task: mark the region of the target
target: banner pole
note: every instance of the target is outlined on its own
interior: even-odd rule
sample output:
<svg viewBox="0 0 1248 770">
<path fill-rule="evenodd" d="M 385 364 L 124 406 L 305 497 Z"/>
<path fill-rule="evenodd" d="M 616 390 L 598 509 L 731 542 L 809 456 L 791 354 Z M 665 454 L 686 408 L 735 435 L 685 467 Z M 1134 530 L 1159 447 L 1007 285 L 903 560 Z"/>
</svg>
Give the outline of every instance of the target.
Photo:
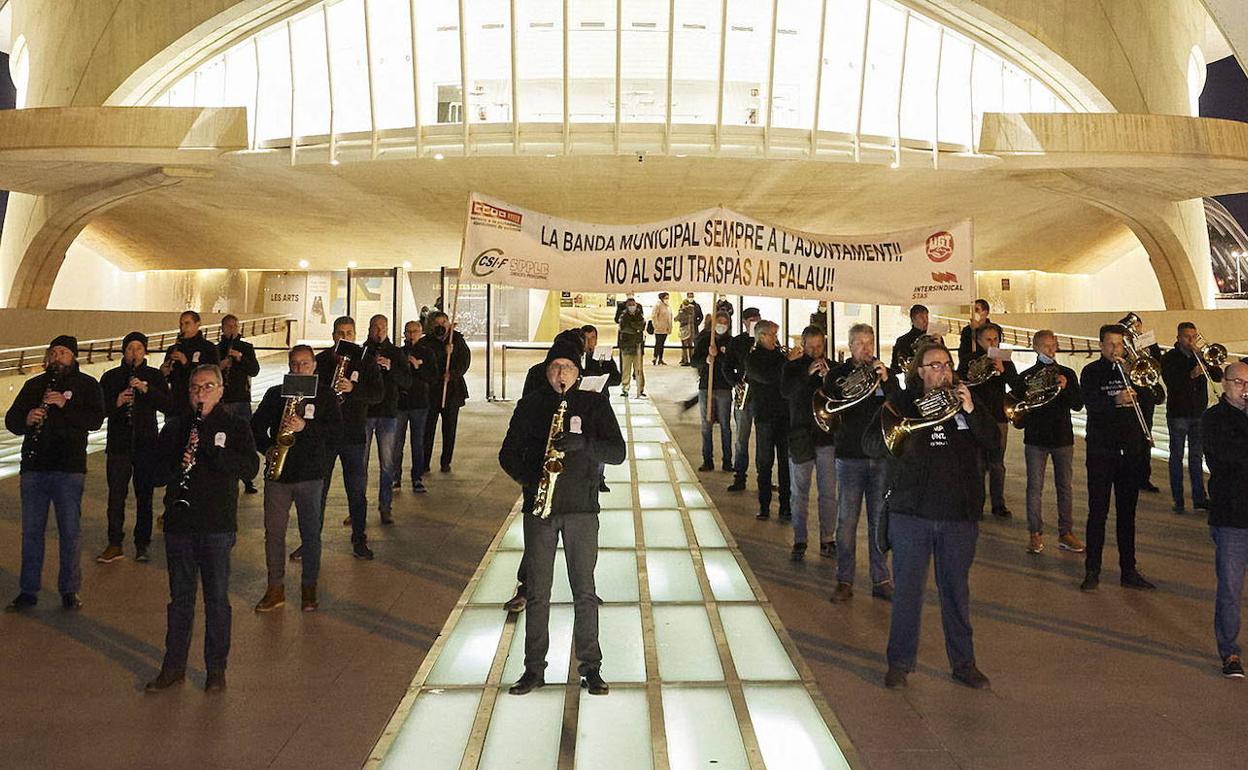
<svg viewBox="0 0 1248 770">
<path fill-rule="evenodd" d="M 711 357 L 708 369 L 707 385 L 708 387 L 706 417 L 706 422 L 713 425 L 715 421 L 714 409 L 715 405 L 714 392 L 714 380 L 715 366 L 718 356 L 718 351 L 715 356 Z M 708 352 L 713 348 L 717 348 L 717 341 L 715 327 L 715 317 L 718 300 L 718 290 L 712 294 L 711 313 L 707 314 L 708 322 Z"/>
</svg>

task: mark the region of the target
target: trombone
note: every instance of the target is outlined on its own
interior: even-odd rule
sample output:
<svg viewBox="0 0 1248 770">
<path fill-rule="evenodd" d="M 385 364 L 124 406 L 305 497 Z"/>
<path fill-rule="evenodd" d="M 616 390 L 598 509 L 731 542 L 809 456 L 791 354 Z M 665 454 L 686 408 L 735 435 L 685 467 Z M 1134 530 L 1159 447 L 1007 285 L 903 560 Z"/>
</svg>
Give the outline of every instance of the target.
<svg viewBox="0 0 1248 770">
<path fill-rule="evenodd" d="M 1150 446 L 1155 446 L 1150 427 L 1145 419 L 1140 405 L 1138 399 L 1138 395 L 1133 392 L 1130 401 L 1135 415 L 1146 440 Z M 1129 378 L 1123 367 L 1122 363 L 1123 359 L 1115 357 L 1114 361 L 1115 365 L 1123 379 L 1124 388 L 1128 389 L 1132 389 L 1133 383 Z"/>
<path fill-rule="evenodd" d="M 1214 382 L 1209 375 L 1209 367 L 1215 367 L 1221 369 L 1224 365 L 1229 355 L 1227 348 L 1219 343 L 1207 343 L 1203 336 L 1198 334 L 1196 340 L 1196 359 L 1201 368 L 1204 375 L 1209 382 Z"/>
</svg>

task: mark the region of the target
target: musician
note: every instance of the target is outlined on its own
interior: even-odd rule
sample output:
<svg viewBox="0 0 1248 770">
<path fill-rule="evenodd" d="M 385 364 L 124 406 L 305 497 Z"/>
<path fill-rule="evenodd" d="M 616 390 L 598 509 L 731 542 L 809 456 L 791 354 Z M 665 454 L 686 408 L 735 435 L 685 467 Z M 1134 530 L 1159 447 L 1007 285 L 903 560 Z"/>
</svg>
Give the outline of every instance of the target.
<svg viewBox="0 0 1248 770">
<path fill-rule="evenodd" d="M 835 434 L 835 467 L 838 490 L 836 535 L 837 546 L 837 586 L 831 598 L 835 604 L 852 598 L 856 571 L 856 535 L 864 498 L 867 514 L 869 569 L 873 597 L 891 601 L 893 589 L 885 554 L 869 534 L 877 530 L 877 519 L 883 515 L 887 468 L 885 459 L 868 457 L 863 448 L 863 438 L 878 410 L 898 387 L 896 379 L 875 355 L 875 335 L 873 327 L 862 322 L 852 325 L 847 336 L 851 358 L 832 369 L 827 380 L 835 382 L 869 366 L 880 383 L 868 397 L 841 412 Z"/>
<path fill-rule="evenodd" d="M 419 493 L 427 492 L 423 483 L 424 435 L 430 400 L 430 390 L 436 383 L 436 370 L 433 360 L 438 352 L 423 341 L 423 323 L 411 320 L 405 325 L 402 351 L 410 369 L 411 381 L 407 388 L 400 390 L 397 405 L 397 433 L 395 443 L 395 490 L 401 486 L 402 468 L 404 457 L 404 446 L 410 434 L 412 466 L 410 475 L 413 491 Z"/>
<path fill-rule="evenodd" d="M 58 587 L 65 610 L 81 609 L 81 504 L 86 472 L 86 449 L 89 432 L 99 428 L 104 418 L 103 400 L 98 381 L 79 370 L 77 338 L 67 335 L 59 335 L 50 342 L 44 358 L 44 372 L 26 381 L 6 413 L 5 426 L 13 434 L 23 436 L 20 467 L 22 550 L 18 595 L 5 611 L 22 611 L 35 606 L 41 586 L 45 539 L 49 505 L 55 510 L 59 545 Z"/>
<path fill-rule="evenodd" d="M 586 324 L 580 328 L 584 336 L 583 375 L 590 376 L 608 375 L 607 387 L 619 385 L 622 375 L 613 357 L 609 356 L 599 361 L 595 354 L 598 341 L 598 329 L 593 325 Z"/>
<path fill-rule="evenodd" d="M 412 371 L 402 350 L 391 342 L 388 336 L 388 320 L 385 315 L 375 314 L 370 321 L 364 366 L 376 369 L 383 384 L 382 399 L 368 407 L 366 425 L 365 473 L 367 473 L 372 444 L 375 436 L 380 469 L 378 501 L 381 524 L 386 525 L 393 524 L 392 505 L 395 482 L 400 480 L 399 471 L 395 461 L 395 445 L 398 438 L 398 401 L 400 392 L 410 386 L 413 378 Z"/>
<path fill-rule="evenodd" d="M 1198 348 L 1199 333 L 1194 323 L 1182 322 L 1178 324 L 1175 347 L 1161 356 L 1161 372 L 1166 391 L 1167 421 L 1169 440 L 1169 479 L 1175 513 L 1184 513 L 1183 464 L 1185 449 L 1189 449 L 1188 466 L 1194 508 L 1208 510 L 1208 505 L 1204 487 L 1201 418 L 1208 404 L 1209 382 L 1221 382 L 1223 378 L 1221 367 L 1207 365 L 1197 357 L 1202 355 Z"/>
<path fill-rule="evenodd" d="M 377 366 L 361 361 L 350 361 L 341 377 L 336 377 L 341 359 L 333 346 L 316 354 L 316 369 L 319 379 L 318 388 L 342 394 L 340 401 L 341 423 L 337 430 L 327 432 L 321 504 L 322 511 L 326 510 L 326 502 L 335 462 L 341 462 L 343 482 L 348 504 L 349 513 L 343 523 L 352 527 L 352 550 L 354 558 L 371 561 L 374 555 L 368 545 L 365 531 L 367 503 L 366 493 L 368 444 L 366 425 L 368 407 L 380 401 L 384 394 L 384 386 Z M 349 315 L 335 318 L 332 335 L 335 346 L 340 339 L 354 344 L 356 336 L 355 322 Z M 292 560 L 302 558 L 302 545 L 291 554 Z"/>
<path fill-rule="evenodd" d="M 779 348 L 778 339 L 779 326 L 772 321 L 760 320 L 755 326 L 756 344 L 745 359 L 746 378 L 749 388 L 746 399 L 753 412 L 759 512 L 756 517 L 761 520 L 769 519 L 772 494 L 772 469 L 776 468 L 778 476 L 780 521 L 791 520 L 791 496 L 788 439 L 788 406 L 780 390 L 781 372 L 789 357 L 796 358 L 802 354 L 801 348 L 790 351 L 788 356 Z"/>
<path fill-rule="evenodd" d="M 904 377 L 902 362 L 912 356 L 916 341 L 921 337 L 927 334 L 929 323 L 929 310 L 925 305 L 917 304 L 910 307 L 909 314 L 911 329 L 896 340 L 893 348 L 889 370 L 899 378 Z"/>
<path fill-rule="evenodd" d="M 1145 424 L 1151 436 L 1156 408 L 1158 402 L 1158 395 L 1151 389 L 1137 389 L 1138 400 Z M 1152 472 L 1151 452 L 1145 452 L 1140 455 L 1142 465 L 1140 489 L 1145 492 L 1156 493 L 1160 491 L 1158 487 L 1151 482 Z M 1148 357 L 1160 364 L 1163 354 L 1159 344 L 1154 343 L 1137 352 Z M 1137 336 L 1144 333 L 1142 320 L 1138 315 L 1132 314 L 1127 317 L 1131 319 L 1130 333 Z"/>
<path fill-rule="evenodd" d="M 1021 373 L 1022 389 L 1014 389 L 1014 396 L 1021 399 L 1025 396 L 1028 381 L 1044 376 L 1046 371 L 1053 371 L 1060 395 L 1046 405 L 1026 413 L 1023 418 L 1024 450 L 1027 475 L 1026 498 L 1029 536 L 1028 553 L 1038 554 L 1044 550 L 1042 504 L 1046 465 L 1051 458 L 1056 491 L 1058 515 L 1059 549 L 1082 554 L 1085 548 L 1073 532 L 1073 493 L 1072 489 L 1074 440 L 1071 412 L 1083 410 L 1083 398 L 1077 374 L 1071 369 L 1056 362 L 1057 341 L 1054 332 L 1046 329 L 1037 331 L 1032 337 L 1032 346 L 1037 355 L 1036 363 Z"/>
<path fill-rule="evenodd" d="M 231 608 L 229 598 L 230 552 L 236 540 L 239 480 L 255 476 L 259 466 L 253 435 L 247 422 L 218 407 L 224 390 L 220 369 L 213 363 L 193 368 L 188 385 L 192 414 L 191 420 L 167 422 L 158 437 L 159 480 L 165 487 L 165 547 L 171 601 L 167 610 L 166 650 L 159 674 L 145 686 L 148 691 L 162 691 L 184 679 L 194 617 L 197 583 L 202 582 L 204 595 L 206 692 L 224 690 L 231 629 Z"/>
<path fill-rule="evenodd" d="M 423 339 L 437 353 L 434 362 L 437 379 L 430 389 L 432 401 L 425 428 L 423 472 L 428 472 L 432 458 L 433 444 L 439 419 L 442 423 L 442 449 L 440 457 L 440 471 L 444 473 L 450 472 L 454 451 L 459 411 L 469 397 L 466 381 L 464 376 L 471 364 L 471 352 L 462 334 L 451 329 L 448 316 L 444 312 L 438 311 L 430 315 L 431 328 Z"/>
<path fill-rule="evenodd" d="M 713 327 L 702 331 L 697 338 L 691 360 L 698 371 L 699 380 L 697 401 L 701 418 L 702 466 L 697 470 L 705 472 L 714 471 L 713 446 L 713 424 L 708 419 L 708 405 L 713 398 L 713 419 L 720 426 L 723 470 L 732 472 L 732 385 L 738 381 L 736 360 L 732 352 L 731 317 L 718 311 L 712 319 Z"/>
<path fill-rule="evenodd" d="M 179 333 L 177 341 L 165 351 L 165 358 L 159 369 L 170 385 L 171 401 L 167 419 L 178 419 L 189 418 L 192 412 L 188 390 L 191 370 L 200 365 L 219 363 L 218 349 L 204 337 L 200 329 L 200 316 L 196 311 L 188 309 L 181 314 L 179 320 Z"/>
<path fill-rule="evenodd" d="M 823 383 L 833 363 L 826 358 L 825 335 L 819 327 L 812 325 L 803 329 L 801 356 L 790 356 L 781 373 L 781 392 L 787 402 L 789 413 L 788 431 L 791 496 L 794 507 L 792 522 L 794 540 L 790 558 L 794 561 L 803 561 L 807 547 L 807 526 L 812 475 L 817 477 L 817 503 L 821 557 L 835 558 L 837 545 L 835 539 L 836 513 L 835 435 L 820 429 L 814 420 L 811 408 L 813 394 Z"/>
<path fill-rule="evenodd" d="M 1004 462 L 1005 453 L 1007 448 L 1010 425 L 1004 410 L 1004 400 L 1007 387 L 1013 390 L 1021 389 L 1024 385 L 1013 362 L 993 358 L 992 367 L 996 373 L 980 385 L 972 386 L 997 425 L 1000 438 L 994 451 L 984 457 L 984 470 L 987 474 L 993 515 L 1000 518 L 1009 518 L 1012 514 L 1006 505 L 1004 493 L 1006 468 Z M 976 329 L 974 348 L 960 360 L 957 374 L 964 382 L 969 380 L 968 373 L 972 362 L 988 355 L 989 349 L 1001 347 L 1002 327 L 987 321 Z"/>
<path fill-rule="evenodd" d="M 919 641 L 920 619 L 929 567 L 934 562 L 946 650 L 955 680 L 971 688 L 985 688 L 990 682 L 975 663 L 970 614 L 969 572 L 974 559 L 984 498 L 978 455 L 995 450 L 1000 436 L 987 409 L 965 384 L 956 383 L 952 356 L 942 343 L 924 343 L 916 349 L 905 389 L 891 392 L 883 409 L 907 419 L 921 417 L 916 401 L 941 389 L 953 388 L 961 408 L 948 420 L 914 431 L 903 445 L 899 456 L 888 458 L 888 490 L 886 494 L 887 538 L 893 550 L 894 593 L 887 654 L 888 670 L 883 683 L 890 688 L 905 686 L 908 673 L 915 669 Z M 886 456 L 878 421 L 864 432 L 864 451 L 870 457 Z"/>
<path fill-rule="evenodd" d="M 615 415 L 605 397 L 574 388 L 581 370 L 574 354 L 556 347 L 547 355 L 548 389 L 528 394 L 518 401 L 498 456 L 502 470 L 522 485 L 524 501 L 522 511 L 528 584 L 525 623 L 525 673 L 509 690 L 519 696 L 543 685 L 549 641 L 549 605 L 557 543 L 562 538 L 574 605 L 574 645 L 582 683 L 591 695 L 607 694 L 609 688 L 600 675 L 602 655 L 598 640 L 598 603 L 593 574 L 597 557 L 598 519 L 598 463 L 619 464 L 625 460 L 627 450 Z M 542 480 L 548 445 L 562 454 L 563 469 L 550 493 L 548 519 L 532 514 Z M 553 420 L 562 399 L 567 403 L 562 429 L 554 433 Z"/>
<path fill-rule="evenodd" d="M 552 348 L 562 346 L 569 348 L 569 354 L 576 356 L 578 361 L 583 361 L 585 354 L 586 334 L 580 327 L 560 331 L 552 341 Z M 522 389 L 522 396 L 550 387 L 547 381 L 547 362 L 543 359 L 532 366 L 527 370 L 525 379 Z M 586 364 L 582 364 L 582 372 L 585 373 Z"/>
<path fill-rule="evenodd" d="M 126 499 L 132 481 L 136 502 L 136 515 L 133 535 L 136 561 L 147 562 L 152 533 L 158 411 L 164 414 L 170 407 L 170 394 L 166 380 L 159 370 L 146 364 L 148 337 L 136 331 L 126 335 L 122 342 L 123 360 L 118 366 L 104 373 L 100 381 L 105 412 L 108 422 L 105 450 L 108 485 L 108 545 L 95 561 L 106 565 L 124 558 L 123 548 Z"/>
<path fill-rule="evenodd" d="M 1086 444 L 1089 510 L 1086 539 L 1085 576 L 1080 590 L 1091 591 L 1099 587 L 1105 531 L 1111 492 L 1114 496 L 1117 516 L 1116 529 L 1122 587 L 1149 590 L 1156 587 L 1138 572 L 1135 557 L 1135 526 L 1136 506 L 1144 462 L 1142 458 L 1149 449 L 1139 407 L 1139 389 L 1129 383 L 1123 372 L 1123 328 L 1117 324 L 1103 325 L 1099 331 L 1101 358 L 1083 367 L 1080 385 L 1087 413 Z"/>
<path fill-rule="evenodd" d="M 266 391 L 250 423 L 257 451 L 264 455 L 274 448 L 278 435 L 285 430 L 294 435 L 294 444 L 287 450 L 280 476 L 270 479 L 267 466 L 264 496 L 265 551 L 268 580 L 266 593 L 255 607 L 255 612 L 269 612 L 285 604 L 286 533 L 292 504 L 295 508 L 302 546 L 301 607 L 306 613 L 318 609 L 317 587 L 321 556 L 321 532 L 323 525 L 322 493 L 326 466 L 326 436 L 340 427 L 341 417 L 338 401 L 332 389 L 319 387 L 319 382 L 315 399 L 301 399 L 294 402 L 282 396 L 283 385 L 272 386 Z M 288 354 L 289 374 L 315 375 L 315 352 L 310 346 L 300 344 L 291 348 Z"/>
<path fill-rule="evenodd" d="M 620 351 L 622 375 L 621 394 L 626 399 L 632 379 L 636 377 L 639 398 L 645 397 L 644 352 L 646 330 L 646 322 L 642 308 L 631 295 L 626 300 L 622 308 L 617 310 L 618 335 L 616 340 Z"/>
<path fill-rule="evenodd" d="M 225 385 L 225 391 L 220 406 L 228 412 L 249 421 L 252 414 L 251 401 L 251 378 L 257 376 L 260 368 L 254 346 L 241 337 L 239 318 L 232 314 L 226 314 L 221 321 L 221 334 L 217 349 Z M 258 491 L 252 478 L 243 479 L 245 493 L 254 495 Z"/>
<path fill-rule="evenodd" d="M 1214 620 L 1215 636 L 1223 673 L 1228 678 L 1243 679 L 1245 675 L 1241 659 L 1241 650 L 1237 640 L 1240 628 L 1241 600 L 1245 571 L 1248 566 L 1248 363 L 1237 361 L 1226 368 L 1223 395 L 1201 418 L 1207 450 L 1205 458 L 1210 468 L 1209 493 L 1209 521 L 1211 536 L 1215 546 L 1215 561 L 1217 580 Z"/>
<path fill-rule="evenodd" d="M 990 309 L 988 301 L 984 299 L 976 299 L 973 304 L 971 316 L 968 325 L 962 328 L 960 334 L 960 342 L 958 350 L 958 359 L 960 364 L 971 357 L 971 354 L 982 350 L 978 343 L 978 331 L 986 325 L 993 323 L 989 317 Z"/>
<path fill-rule="evenodd" d="M 748 397 L 742 407 L 734 409 L 735 441 L 733 460 L 734 480 L 727 491 L 743 491 L 746 486 L 746 479 L 749 463 L 749 445 L 753 422 L 753 406 Z M 749 353 L 755 345 L 755 326 L 761 318 L 759 310 L 753 306 L 743 310 L 741 319 L 742 331 L 733 338 L 731 344 L 733 359 L 737 364 L 737 377 L 739 382 L 744 382 L 746 375 L 744 363 Z"/>
</svg>

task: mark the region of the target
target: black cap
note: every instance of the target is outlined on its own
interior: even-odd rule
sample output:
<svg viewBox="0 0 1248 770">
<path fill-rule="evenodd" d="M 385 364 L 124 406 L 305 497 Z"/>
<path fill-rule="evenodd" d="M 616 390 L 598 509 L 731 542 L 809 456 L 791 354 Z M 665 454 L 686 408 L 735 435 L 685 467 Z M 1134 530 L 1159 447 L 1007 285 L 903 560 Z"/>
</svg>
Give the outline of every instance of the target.
<svg viewBox="0 0 1248 770">
<path fill-rule="evenodd" d="M 577 367 L 578 373 L 584 372 L 581 361 L 581 351 L 578 345 L 574 344 L 569 344 L 562 341 L 557 341 L 549 350 L 544 361 L 548 366 L 552 361 L 561 358 L 571 361 Z"/>
<path fill-rule="evenodd" d="M 74 356 L 78 355 L 79 351 L 77 339 L 73 336 L 69 335 L 60 335 L 51 340 L 48 346 L 48 350 L 59 345 L 70 350 Z"/>
<path fill-rule="evenodd" d="M 148 347 L 148 339 L 146 335 L 138 331 L 132 331 L 123 338 L 122 345 L 122 352 L 126 349 L 131 342 L 137 341 L 141 343 L 146 351 Z"/>
<path fill-rule="evenodd" d="M 746 307 L 742 313 L 742 320 L 753 318 L 761 318 L 761 311 L 756 307 Z"/>
</svg>

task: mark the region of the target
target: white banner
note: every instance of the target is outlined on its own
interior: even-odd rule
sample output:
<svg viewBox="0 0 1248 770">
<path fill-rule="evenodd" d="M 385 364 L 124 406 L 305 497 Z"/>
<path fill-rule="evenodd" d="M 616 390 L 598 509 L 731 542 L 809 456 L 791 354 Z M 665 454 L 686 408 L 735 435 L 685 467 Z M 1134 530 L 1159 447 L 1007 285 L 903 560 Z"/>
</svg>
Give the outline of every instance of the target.
<svg viewBox="0 0 1248 770">
<path fill-rule="evenodd" d="M 917 302 L 960 304 L 973 300 L 973 237 L 971 220 L 887 234 L 847 236 L 813 234 L 769 225 L 720 207 L 661 222 L 636 225 L 607 225 L 576 222 L 546 215 L 474 193 L 469 199 L 461 273 L 465 280 L 551 290 L 620 293 L 631 291 L 718 291 L 722 293 L 797 298 L 816 298 L 858 303 L 908 305 Z"/>
</svg>

